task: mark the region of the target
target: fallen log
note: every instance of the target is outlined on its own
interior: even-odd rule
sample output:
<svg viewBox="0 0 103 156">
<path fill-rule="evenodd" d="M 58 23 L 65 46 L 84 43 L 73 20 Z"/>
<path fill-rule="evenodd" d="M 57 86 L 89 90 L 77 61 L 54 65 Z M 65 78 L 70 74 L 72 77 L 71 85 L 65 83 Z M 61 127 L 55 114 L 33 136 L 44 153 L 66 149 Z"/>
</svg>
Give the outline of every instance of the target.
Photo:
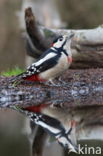
<svg viewBox="0 0 103 156">
<path fill-rule="evenodd" d="M 102 26 L 99 27 L 94 29 L 86 30 L 79 30 L 53 29 L 48 28 L 38 25 L 33 14 L 31 8 L 27 8 L 25 11 L 25 21 L 27 33 L 26 38 L 27 42 L 27 46 L 28 54 L 33 57 L 36 58 L 38 58 L 41 54 L 43 52 L 50 47 L 51 42 L 52 42 L 55 37 L 61 34 L 68 34 L 68 35 L 72 32 L 76 33 L 75 34 L 74 38 L 73 38 L 71 47 L 74 61 L 71 67 L 72 68 L 77 69 L 81 68 L 81 69 L 85 68 L 89 68 L 93 67 L 95 68 L 99 67 L 103 67 L 103 30 Z"/>
<path fill-rule="evenodd" d="M 68 70 L 61 78 L 61 80 L 55 80 L 55 85 L 51 85 L 39 84 L 31 83 L 25 84 L 25 82 L 20 85 L 16 87 L 11 86 L 8 81 L 10 78 L 1 77 L 0 86 L 1 84 L 0 91 L 0 107 L 3 107 L 11 105 L 29 106 L 30 105 L 38 105 L 42 103 L 49 104 L 47 105 L 57 106 L 65 108 L 76 107 L 92 106 L 96 105 L 97 106 L 102 106 L 103 104 L 103 69 L 91 69 L 87 70 Z"/>
</svg>

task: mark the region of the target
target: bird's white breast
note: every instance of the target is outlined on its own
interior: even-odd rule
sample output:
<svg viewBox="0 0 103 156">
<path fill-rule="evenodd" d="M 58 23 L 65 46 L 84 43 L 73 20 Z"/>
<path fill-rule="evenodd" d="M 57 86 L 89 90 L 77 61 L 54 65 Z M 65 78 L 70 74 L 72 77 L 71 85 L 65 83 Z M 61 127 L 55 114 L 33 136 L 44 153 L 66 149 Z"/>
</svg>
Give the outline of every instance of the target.
<svg viewBox="0 0 103 156">
<path fill-rule="evenodd" d="M 40 76 L 39 74 L 40 78 L 47 80 L 54 79 L 56 77 L 60 76 L 63 72 L 67 70 L 70 64 L 68 63 L 68 59 L 66 55 L 63 53 L 62 54 L 62 55 L 58 61 L 57 65 L 41 73 L 40 72 Z"/>
</svg>

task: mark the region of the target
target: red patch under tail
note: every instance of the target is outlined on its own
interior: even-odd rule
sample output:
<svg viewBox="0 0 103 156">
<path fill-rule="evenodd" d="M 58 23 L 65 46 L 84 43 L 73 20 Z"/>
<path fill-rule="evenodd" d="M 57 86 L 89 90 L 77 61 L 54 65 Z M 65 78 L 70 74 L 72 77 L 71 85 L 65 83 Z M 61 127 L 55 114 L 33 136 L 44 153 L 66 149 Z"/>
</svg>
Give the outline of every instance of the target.
<svg viewBox="0 0 103 156">
<path fill-rule="evenodd" d="M 47 108 L 47 104 L 42 104 L 38 106 L 32 106 L 24 108 L 22 109 L 32 112 L 41 112 L 43 108 L 44 109 L 46 106 Z"/>
<path fill-rule="evenodd" d="M 42 79 L 38 76 L 40 75 L 30 75 L 32 76 L 28 76 L 25 78 L 23 79 L 30 81 L 39 81 L 40 82 L 41 81 L 42 82 L 46 81 Z"/>
</svg>

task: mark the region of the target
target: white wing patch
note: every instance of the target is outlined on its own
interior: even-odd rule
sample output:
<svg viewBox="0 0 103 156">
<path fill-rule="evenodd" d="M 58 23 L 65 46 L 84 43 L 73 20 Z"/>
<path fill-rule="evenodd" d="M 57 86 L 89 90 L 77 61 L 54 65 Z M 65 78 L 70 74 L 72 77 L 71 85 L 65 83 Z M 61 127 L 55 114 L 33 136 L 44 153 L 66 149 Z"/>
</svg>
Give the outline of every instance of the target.
<svg viewBox="0 0 103 156">
<path fill-rule="evenodd" d="M 35 66 L 38 66 L 47 60 L 57 55 L 56 53 L 50 53 L 48 54 L 44 57 L 35 63 L 34 64 Z M 32 65 L 33 65 L 33 64 L 32 64 Z"/>
<path fill-rule="evenodd" d="M 46 124 L 45 122 L 35 120 L 35 122 L 36 124 L 41 126 L 46 129 L 50 132 L 54 134 L 60 133 L 60 130 L 54 127 L 50 127 L 52 126 Z"/>
</svg>

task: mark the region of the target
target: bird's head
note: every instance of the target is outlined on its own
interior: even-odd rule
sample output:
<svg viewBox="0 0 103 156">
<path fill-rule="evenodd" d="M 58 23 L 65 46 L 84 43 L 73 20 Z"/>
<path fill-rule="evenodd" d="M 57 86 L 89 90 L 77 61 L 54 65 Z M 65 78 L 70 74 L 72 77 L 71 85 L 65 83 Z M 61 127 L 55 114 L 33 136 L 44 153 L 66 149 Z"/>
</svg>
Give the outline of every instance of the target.
<svg viewBox="0 0 103 156">
<path fill-rule="evenodd" d="M 71 39 L 74 35 L 74 33 L 72 33 L 68 36 L 69 35 L 61 35 L 56 38 L 53 42 L 52 46 L 55 48 L 64 48 L 65 50 L 64 46 L 65 47 L 67 42 L 70 43 L 67 41 L 71 41 Z"/>
</svg>

